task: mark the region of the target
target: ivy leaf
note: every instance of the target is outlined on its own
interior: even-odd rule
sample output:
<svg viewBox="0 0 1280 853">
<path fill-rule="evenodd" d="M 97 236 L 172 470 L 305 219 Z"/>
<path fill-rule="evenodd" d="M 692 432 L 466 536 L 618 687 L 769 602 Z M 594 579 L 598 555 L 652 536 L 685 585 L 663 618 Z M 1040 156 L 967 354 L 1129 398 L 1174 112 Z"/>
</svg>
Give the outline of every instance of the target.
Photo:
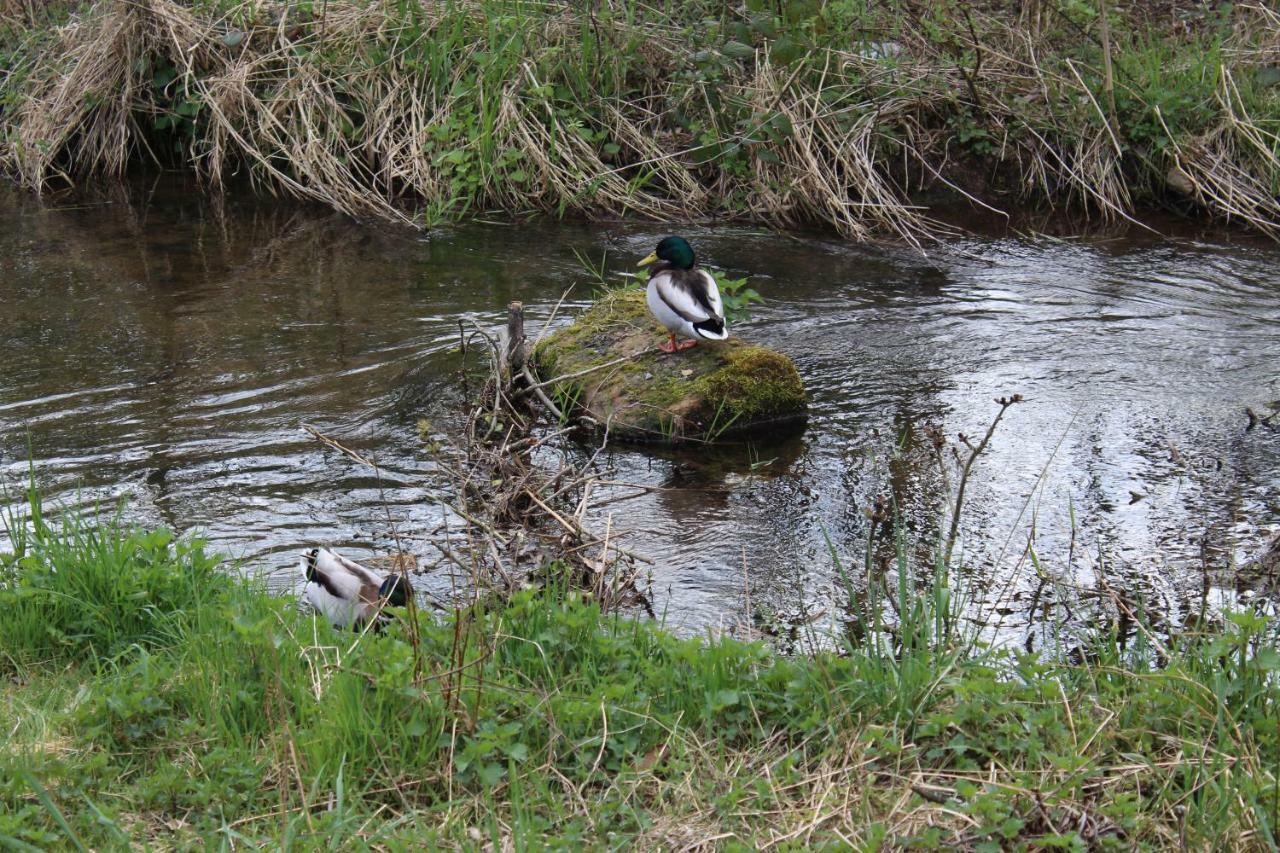
<svg viewBox="0 0 1280 853">
<path fill-rule="evenodd" d="M 717 692 L 713 700 L 713 707 L 717 710 L 721 710 L 732 707 L 737 705 L 739 701 L 739 695 L 737 691 L 726 689 Z"/>
<path fill-rule="evenodd" d="M 689 152 L 692 159 L 696 165 L 706 165 L 714 162 L 720 159 L 728 149 L 729 145 L 725 143 L 712 142 L 695 148 Z"/>
<path fill-rule="evenodd" d="M 794 133 L 794 127 L 789 117 L 782 113 L 777 113 L 769 120 L 768 125 L 771 130 L 784 137 L 791 137 Z"/>
<path fill-rule="evenodd" d="M 753 30 L 767 38 L 774 38 L 778 31 L 772 14 L 766 13 L 754 15 L 750 20 L 750 25 Z"/>
<path fill-rule="evenodd" d="M 1280 67 L 1272 66 L 1258 68 L 1255 79 L 1258 85 L 1262 87 L 1271 87 L 1280 84 Z"/>
<path fill-rule="evenodd" d="M 1255 656 L 1254 661 L 1259 668 L 1269 671 L 1275 671 L 1280 670 L 1280 652 L 1272 648 L 1263 647 L 1258 650 Z"/>
<path fill-rule="evenodd" d="M 783 36 L 772 43 L 770 49 L 770 60 L 774 65 L 789 66 L 804 55 L 804 47 L 794 39 L 788 36 Z"/>
</svg>

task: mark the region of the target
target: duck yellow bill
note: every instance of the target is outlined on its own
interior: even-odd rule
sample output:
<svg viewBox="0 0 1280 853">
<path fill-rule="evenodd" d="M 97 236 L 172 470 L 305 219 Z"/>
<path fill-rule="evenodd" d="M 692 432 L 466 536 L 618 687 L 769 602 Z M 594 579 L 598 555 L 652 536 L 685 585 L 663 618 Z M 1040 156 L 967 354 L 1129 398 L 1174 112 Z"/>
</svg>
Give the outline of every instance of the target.
<svg viewBox="0 0 1280 853">
<path fill-rule="evenodd" d="M 658 259 L 656 252 L 650 254 L 640 261 L 637 266 L 642 267 L 655 263 Z"/>
</svg>

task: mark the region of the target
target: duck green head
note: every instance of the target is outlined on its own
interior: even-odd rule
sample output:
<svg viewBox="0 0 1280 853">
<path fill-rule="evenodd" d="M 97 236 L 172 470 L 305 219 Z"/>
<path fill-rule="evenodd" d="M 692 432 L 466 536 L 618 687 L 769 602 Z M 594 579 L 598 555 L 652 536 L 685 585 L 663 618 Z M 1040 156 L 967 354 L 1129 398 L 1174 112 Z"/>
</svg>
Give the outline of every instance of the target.
<svg viewBox="0 0 1280 853">
<path fill-rule="evenodd" d="M 399 573 L 391 573 L 382 583 L 379 590 L 379 595 L 386 600 L 387 606 L 402 607 L 407 606 L 408 601 L 409 585 Z"/>
<path fill-rule="evenodd" d="M 660 260 L 668 262 L 672 267 L 679 269 L 691 269 L 695 263 L 695 255 L 691 246 L 684 238 L 677 236 L 669 236 L 659 242 L 655 251 L 640 262 L 637 266 L 645 266 L 656 262 Z"/>
</svg>

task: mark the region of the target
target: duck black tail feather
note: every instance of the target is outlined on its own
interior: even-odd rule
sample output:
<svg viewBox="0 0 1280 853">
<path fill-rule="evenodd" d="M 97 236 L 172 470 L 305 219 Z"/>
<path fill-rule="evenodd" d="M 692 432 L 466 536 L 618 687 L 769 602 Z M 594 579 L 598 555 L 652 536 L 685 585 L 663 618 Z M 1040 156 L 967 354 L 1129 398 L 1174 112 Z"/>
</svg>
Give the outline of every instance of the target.
<svg viewBox="0 0 1280 853">
<path fill-rule="evenodd" d="M 723 318 L 714 317 L 693 324 L 693 328 L 703 337 L 710 339 L 719 340 L 726 338 L 725 325 Z"/>
<path fill-rule="evenodd" d="M 319 548 L 312 548 L 305 552 L 304 556 L 305 566 L 304 573 L 307 581 L 316 581 L 316 565 L 319 552 Z"/>
</svg>

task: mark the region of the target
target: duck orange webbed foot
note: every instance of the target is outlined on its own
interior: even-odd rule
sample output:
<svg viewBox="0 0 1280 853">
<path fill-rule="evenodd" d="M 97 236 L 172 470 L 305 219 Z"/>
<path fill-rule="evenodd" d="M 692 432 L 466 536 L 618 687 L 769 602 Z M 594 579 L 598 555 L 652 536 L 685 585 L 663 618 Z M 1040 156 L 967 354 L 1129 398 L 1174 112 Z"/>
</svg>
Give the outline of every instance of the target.
<svg viewBox="0 0 1280 853">
<path fill-rule="evenodd" d="M 685 340 L 676 345 L 676 350 L 686 350 L 697 346 L 698 342 L 695 340 Z"/>
<path fill-rule="evenodd" d="M 669 340 L 659 345 L 658 348 L 662 353 L 671 354 L 675 352 L 680 348 L 677 344 L 675 335 L 671 334 Z"/>
</svg>

